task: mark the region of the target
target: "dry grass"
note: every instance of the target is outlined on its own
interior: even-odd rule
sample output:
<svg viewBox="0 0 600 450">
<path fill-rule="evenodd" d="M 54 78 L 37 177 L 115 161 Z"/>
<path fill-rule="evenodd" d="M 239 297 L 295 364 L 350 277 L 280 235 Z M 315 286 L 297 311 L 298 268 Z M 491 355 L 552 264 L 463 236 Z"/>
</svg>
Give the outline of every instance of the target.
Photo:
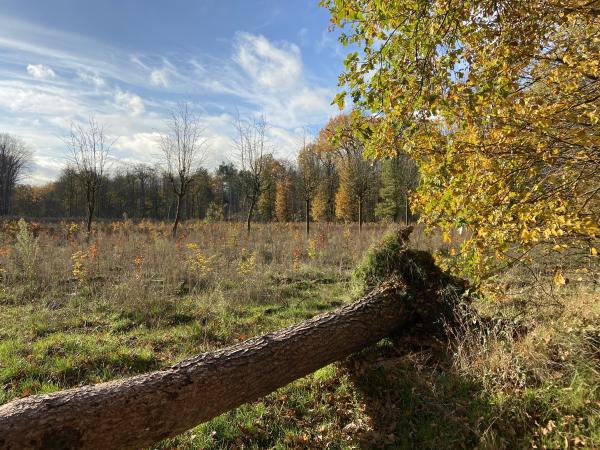
<svg viewBox="0 0 600 450">
<path fill-rule="evenodd" d="M 359 236 L 355 226 L 315 224 L 309 239 L 304 233 L 302 224 L 256 224 L 249 236 L 241 223 L 212 223 L 190 222 L 183 224 L 176 242 L 169 238 L 169 224 L 154 222 L 135 222 L 100 223 L 89 238 L 78 223 L 33 224 L 34 242 L 36 256 L 28 263 L 32 269 L 24 272 L 21 251 L 14 245 L 18 230 L 14 222 L 4 223 L 4 244 L 0 251 L 0 265 L 3 286 L 22 287 L 22 302 L 48 300 L 57 296 L 87 292 L 97 301 L 107 302 L 114 306 L 118 306 L 144 309 L 148 303 L 160 302 L 177 295 L 211 291 L 217 298 L 219 292 L 227 291 L 231 301 L 243 303 L 262 299 L 275 300 L 271 295 L 278 295 L 264 290 L 267 278 L 297 271 L 310 266 L 322 268 L 332 277 L 345 278 L 367 248 L 379 238 L 386 227 L 382 225 L 366 225 Z"/>
</svg>

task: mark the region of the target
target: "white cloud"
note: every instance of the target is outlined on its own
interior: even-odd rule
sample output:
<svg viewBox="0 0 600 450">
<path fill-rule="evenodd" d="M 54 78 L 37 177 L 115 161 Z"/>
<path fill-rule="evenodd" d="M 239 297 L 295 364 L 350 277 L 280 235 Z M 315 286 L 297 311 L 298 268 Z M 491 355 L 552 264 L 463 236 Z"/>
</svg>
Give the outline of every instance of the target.
<svg viewBox="0 0 600 450">
<path fill-rule="evenodd" d="M 266 114 L 269 121 L 275 126 L 288 129 L 316 124 L 324 124 L 330 116 L 336 112 L 330 103 L 334 95 L 334 90 L 313 84 L 307 80 L 302 62 L 302 56 L 299 47 L 290 43 L 274 43 L 263 36 L 246 33 L 238 33 L 232 58 L 236 66 L 229 67 L 225 77 L 218 78 L 218 83 L 212 83 L 211 87 L 222 92 L 237 96 L 253 105 L 255 109 Z"/>
<path fill-rule="evenodd" d="M 131 154 L 132 158 L 137 161 L 142 161 L 149 162 L 155 159 L 159 151 L 158 146 L 160 135 L 158 132 L 140 132 L 130 135 L 120 136 L 116 144 L 117 147 L 121 150 Z"/>
<path fill-rule="evenodd" d="M 168 75 L 166 70 L 165 69 L 159 70 L 158 69 L 151 72 L 150 81 L 152 85 L 157 86 L 168 87 L 169 85 Z"/>
<path fill-rule="evenodd" d="M 302 65 L 300 51 L 296 45 L 287 43 L 276 46 L 263 36 L 258 36 L 239 32 L 236 44 L 236 52 L 234 59 L 250 78 L 262 88 L 274 91 L 290 90 L 297 86 L 301 80 L 302 72 Z"/>
<path fill-rule="evenodd" d="M 14 112 L 21 114 L 34 113 L 38 115 L 51 115 L 62 116 L 76 113 L 82 109 L 77 93 L 53 86 L 39 85 L 7 80 L 8 81 L 0 81 L 0 106 Z"/>
<path fill-rule="evenodd" d="M 121 109 L 125 111 L 132 116 L 137 116 L 144 112 L 145 108 L 144 101 L 137 95 L 117 89 L 115 96 L 115 102 L 117 106 Z"/>
<path fill-rule="evenodd" d="M 289 100 L 289 106 L 291 110 L 300 115 L 309 115 L 311 114 L 319 116 L 326 115 L 331 115 L 332 111 L 331 101 L 332 97 L 332 93 L 330 90 L 321 88 L 310 88 L 305 86 L 294 94 Z"/>
<path fill-rule="evenodd" d="M 42 64 L 29 64 L 27 67 L 28 74 L 38 79 L 50 79 L 55 77 L 56 75 L 52 68 L 49 67 Z"/>
<path fill-rule="evenodd" d="M 282 127 L 271 126 L 268 130 L 268 137 L 274 147 L 274 153 L 277 158 L 288 159 L 293 159 L 293 157 L 302 144 L 303 130 L 299 129 L 289 130 Z"/>
<path fill-rule="evenodd" d="M 40 185 L 56 179 L 56 175 L 62 170 L 67 160 L 66 156 L 62 157 L 44 155 L 40 154 L 40 149 L 36 149 L 38 150 L 33 157 L 33 165 L 31 173 L 27 173 L 25 180 L 29 183 Z"/>
</svg>

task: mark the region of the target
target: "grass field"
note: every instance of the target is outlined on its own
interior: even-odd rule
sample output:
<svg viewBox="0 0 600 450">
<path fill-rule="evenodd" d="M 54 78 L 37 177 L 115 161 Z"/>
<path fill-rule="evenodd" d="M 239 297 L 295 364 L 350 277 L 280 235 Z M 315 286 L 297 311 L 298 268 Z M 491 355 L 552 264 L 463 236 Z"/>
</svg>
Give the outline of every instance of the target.
<svg viewBox="0 0 600 450">
<path fill-rule="evenodd" d="M 356 226 L 317 224 L 307 241 L 302 224 L 259 224 L 248 237 L 242 224 L 185 222 L 176 243 L 168 237 L 169 224 L 124 222 L 102 223 L 89 239 L 76 223 L 31 224 L 27 233 L 14 222 L 4 222 L 0 252 L 1 287 L 0 305 L 0 403 L 29 395 L 112 379 L 166 367 L 186 357 L 293 324 L 351 301 L 359 291 L 350 275 L 368 248 L 379 241 L 389 226 L 369 223 L 359 236 Z M 478 298 L 474 310 L 462 315 L 462 326 L 452 329 L 450 342 L 415 333 L 392 337 L 342 362 L 324 368 L 252 404 L 238 408 L 171 440 L 157 444 L 159 448 L 600 448 L 600 293 L 597 278 L 587 273 L 585 280 L 561 286 L 548 297 L 537 287 L 494 301 Z M 413 245 L 424 250 L 444 249 L 440 239 L 415 230 Z"/>
</svg>

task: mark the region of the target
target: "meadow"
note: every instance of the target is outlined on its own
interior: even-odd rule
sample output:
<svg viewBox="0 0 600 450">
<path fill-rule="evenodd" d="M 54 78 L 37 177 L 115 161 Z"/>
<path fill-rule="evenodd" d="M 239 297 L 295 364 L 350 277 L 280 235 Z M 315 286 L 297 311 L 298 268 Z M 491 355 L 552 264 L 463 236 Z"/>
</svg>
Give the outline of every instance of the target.
<svg viewBox="0 0 600 450">
<path fill-rule="evenodd" d="M 393 226 L 384 224 L 365 224 L 360 234 L 356 224 L 315 224 L 308 239 L 301 223 L 258 223 L 248 235 L 242 223 L 185 221 L 176 240 L 171 239 L 169 224 L 155 221 L 98 222 L 90 236 L 78 222 L 31 223 L 3 221 L 0 254 L 0 404 L 16 398 L 109 380 L 166 367 L 191 355 L 212 350 L 301 321 L 354 300 L 362 289 L 351 275 L 367 251 Z M 174 439 L 157 444 L 156 448 L 563 448 L 596 448 L 600 446 L 600 312 L 597 259 L 590 259 L 588 271 L 570 275 L 571 282 L 558 286 L 542 282 L 553 275 L 546 267 L 536 267 L 536 276 L 521 268 L 505 275 L 504 294 L 493 299 L 479 296 L 459 314 L 459 326 L 448 330 L 449 340 L 413 331 L 381 341 L 378 345 L 299 380 L 254 403 L 237 408 Z M 452 246 L 416 227 L 410 245 L 429 251 L 448 252 Z"/>
</svg>

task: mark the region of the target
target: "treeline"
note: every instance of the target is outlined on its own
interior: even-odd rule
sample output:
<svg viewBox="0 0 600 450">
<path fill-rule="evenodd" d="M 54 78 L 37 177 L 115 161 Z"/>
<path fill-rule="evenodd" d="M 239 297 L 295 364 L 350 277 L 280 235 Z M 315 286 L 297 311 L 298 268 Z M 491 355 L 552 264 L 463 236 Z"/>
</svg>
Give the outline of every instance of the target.
<svg viewBox="0 0 600 450">
<path fill-rule="evenodd" d="M 185 156 L 199 149 L 191 144 L 181 149 L 164 140 L 161 144 L 166 150 L 165 164 L 153 166 L 143 163 L 107 172 L 98 162 L 89 170 L 81 161 L 91 166 L 89 157 L 84 152 L 75 153 L 80 159 L 64 168 L 58 179 L 41 186 L 16 185 L 11 203 L 10 214 L 34 218 L 94 218 L 116 219 L 121 218 L 171 220 L 247 221 L 249 228 L 251 220 L 283 222 L 305 220 L 327 222 L 340 221 L 361 223 L 375 220 L 410 221 L 409 196 L 416 186 L 418 179 L 417 167 L 409 157 L 399 151 L 388 159 L 374 160 L 365 159 L 363 142 L 351 132 L 350 117 L 342 115 L 330 120 L 313 142 L 301 146 L 296 159 L 292 161 L 275 158 L 265 142 L 265 122 L 238 122 L 239 141 L 238 146 L 240 164 L 221 163 L 217 169 L 210 171 L 198 164 L 190 171 L 191 163 L 184 167 Z M 92 120 L 87 134 L 80 131 L 72 136 L 80 141 L 104 138 L 102 131 Z M 174 122 L 174 136 L 182 129 L 190 129 L 187 109 L 183 109 L 183 117 L 186 127 L 179 127 L 180 123 Z M 199 138 L 195 134 L 190 142 L 196 144 Z M 173 160 L 180 165 L 174 168 Z"/>
<path fill-rule="evenodd" d="M 170 181 L 160 168 L 147 165 L 137 165 L 105 176 L 98 188 L 96 218 L 116 219 L 120 218 L 173 220 L 177 203 Z M 244 186 L 247 175 L 230 163 L 222 163 L 215 171 L 200 169 L 193 174 L 192 186 L 183 201 L 182 219 L 239 221 L 246 220 L 248 204 Z M 13 215 L 36 218 L 83 218 L 87 213 L 85 194 L 78 180 L 78 173 L 72 168 L 65 168 L 57 180 L 41 186 L 17 185 L 11 207 Z M 363 195 L 362 206 L 363 221 L 386 220 L 403 221 L 411 218 L 407 205 L 407 189 L 411 185 L 404 185 L 401 174 L 409 161 L 402 157 L 369 163 L 369 184 Z M 306 205 L 303 189 L 302 173 L 297 164 L 272 158 L 265 178 L 268 186 L 258 197 L 254 218 L 260 221 L 299 221 L 305 219 Z M 318 182 L 314 199 L 309 209 L 313 221 L 358 221 L 359 202 L 352 194 L 353 186 L 342 165 L 326 155 L 323 165 L 326 170 Z"/>
</svg>

